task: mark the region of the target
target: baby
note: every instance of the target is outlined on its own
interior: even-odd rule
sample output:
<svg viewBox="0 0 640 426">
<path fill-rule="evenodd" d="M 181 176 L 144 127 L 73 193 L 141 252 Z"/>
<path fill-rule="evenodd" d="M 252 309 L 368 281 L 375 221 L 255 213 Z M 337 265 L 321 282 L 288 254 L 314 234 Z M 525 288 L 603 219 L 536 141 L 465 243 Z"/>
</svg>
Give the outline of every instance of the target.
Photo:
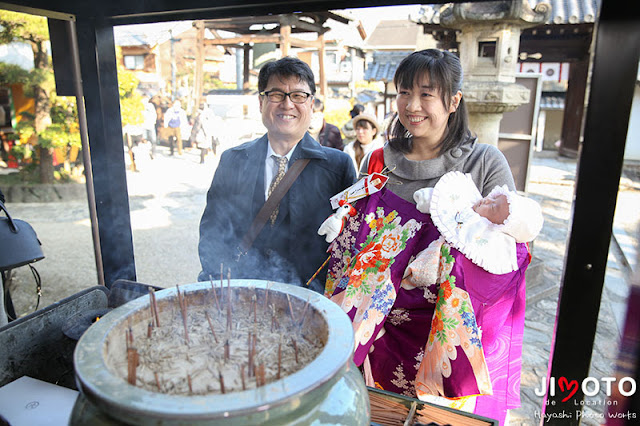
<svg viewBox="0 0 640 426">
<path fill-rule="evenodd" d="M 502 274 L 514 271 L 518 268 L 516 257 L 516 243 L 525 243 L 534 240 L 542 228 L 543 220 L 540 205 L 533 200 L 519 195 L 514 191 L 510 191 L 506 186 L 496 186 L 487 196 L 483 198 L 469 175 L 458 172 L 449 172 L 442 177 L 434 188 L 426 188 L 416 191 L 414 195 L 418 210 L 424 213 L 430 213 L 433 222 L 448 243 L 460 251 L 475 264 L 494 274 Z"/>
<path fill-rule="evenodd" d="M 532 241 L 540 232 L 543 220 L 540 206 L 533 200 L 523 197 L 503 186 L 497 186 L 483 199 L 469 174 L 450 172 L 443 176 L 433 188 L 424 188 L 413 193 L 417 209 L 423 213 L 429 213 L 434 224 L 441 235 L 411 261 L 405 270 L 401 286 L 409 294 L 420 294 L 434 306 L 431 328 L 416 375 L 415 388 L 419 399 L 472 412 L 479 396 L 493 395 L 495 385 L 489 373 L 505 360 L 496 358 L 495 353 L 485 354 L 483 332 L 489 329 L 486 341 L 491 343 L 498 333 L 511 333 L 513 329 L 498 331 L 484 316 L 492 310 L 480 309 L 490 297 L 496 300 L 504 289 L 506 300 L 517 295 L 524 297 L 514 271 L 521 271 L 523 276 L 529 263 L 523 256 L 523 248 L 517 244 Z M 470 262 L 460 262 L 462 256 Z M 450 249 L 457 249 L 458 255 Z M 456 361 L 465 358 L 463 363 Z"/>
</svg>

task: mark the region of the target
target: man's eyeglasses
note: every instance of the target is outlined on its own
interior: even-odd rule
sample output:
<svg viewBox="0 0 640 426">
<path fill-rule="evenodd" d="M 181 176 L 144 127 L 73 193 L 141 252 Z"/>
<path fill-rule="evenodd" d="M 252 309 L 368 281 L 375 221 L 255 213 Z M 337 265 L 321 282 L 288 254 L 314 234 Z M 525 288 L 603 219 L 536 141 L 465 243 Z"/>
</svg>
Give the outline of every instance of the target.
<svg viewBox="0 0 640 426">
<path fill-rule="evenodd" d="M 272 90 L 270 91 L 265 91 L 258 93 L 262 96 L 266 96 L 270 102 L 277 103 L 283 102 L 287 96 L 289 97 L 292 102 L 297 104 L 301 104 L 307 101 L 312 94 L 302 91 L 295 91 L 287 93 L 277 90 Z"/>
</svg>

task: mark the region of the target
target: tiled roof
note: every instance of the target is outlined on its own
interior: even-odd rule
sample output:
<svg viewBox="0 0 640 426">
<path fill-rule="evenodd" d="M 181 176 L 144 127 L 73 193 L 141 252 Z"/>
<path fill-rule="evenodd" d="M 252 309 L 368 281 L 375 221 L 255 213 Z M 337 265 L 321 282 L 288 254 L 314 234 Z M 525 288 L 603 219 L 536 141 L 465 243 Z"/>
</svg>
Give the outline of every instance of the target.
<svg viewBox="0 0 640 426">
<path fill-rule="evenodd" d="M 550 24 L 569 24 L 594 23 L 600 7 L 601 0 L 528 0 L 531 7 L 534 8 L 539 3 L 547 3 L 551 5 L 551 15 L 547 23 Z"/>
<path fill-rule="evenodd" d="M 546 23 L 559 25 L 566 24 L 594 23 L 598 13 L 602 0 L 526 0 L 533 10 L 539 3 L 548 3 L 551 7 L 551 15 Z M 421 24 L 433 24 L 438 25 L 440 22 L 440 12 L 444 7 L 448 7 L 451 4 L 443 5 L 423 5 L 418 15 L 411 18 Z"/>
<path fill-rule="evenodd" d="M 380 51 L 378 52 L 374 52 L 373 57 L 373 61 L 367 65 L 364 78 L 368 81 L 373 81 L 392 82 L 396 70 L 401 60 L 413 51 L 398 51 L 390 52 Z"/>
<path fill-rule="evenodd" d="M 406 19 L 404 20 L 381 20 L 366 41 L 366 47 L 370 49 L 380 48 L 391 49 L 389 48 L 404 49 L 414 49 L 417 42 L 418 34 L 422 31 L 422 27 L 414 22 Z"/>
<path fill-rule="evenodd" d="M 564 109 L 565 105 L 565 100 L 563 96 L 546 95 L 542 95 L 540 99 L 540 109 L 549 110 L 560 110 Z"/>
</svg>

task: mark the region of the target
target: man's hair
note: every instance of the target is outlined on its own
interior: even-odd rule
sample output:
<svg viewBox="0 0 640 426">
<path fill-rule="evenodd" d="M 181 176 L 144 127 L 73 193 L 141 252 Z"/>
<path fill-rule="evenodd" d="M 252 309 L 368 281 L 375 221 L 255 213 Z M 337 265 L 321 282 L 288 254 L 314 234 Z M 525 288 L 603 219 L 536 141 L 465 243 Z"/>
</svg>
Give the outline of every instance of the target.
<svg viewBox="0 0 640 426">
<path fill-rule="evenodd" d="M 324 103 L 320 99 L 316 97 L 313 102 L 313 112 L 323 112 L 324 110 Z"/>
<path fill-rule="evenodd" d="M 278 60 L 263 65 L 259 73 L 258 82 L 258 88 L 259 92 L 265 91 L 270 78 L 274 76 L 282 78 L 298 77 L 300 81 L 307 83 L 310 89 L 312 95 L 315 95 L 316 90 L 314 74 L 308 65 L 304 62 L 297 58 L 289 57 L 285 57 Z"/>
<path fill-rule="evenodd" d="M 420 84 L 421 80 L 425 75 L 429 77 L 430 84 L 439 90 L 443 104 L 448 109 L 452 98 L 457 92 L 462 90 L 463 72 L 459 57 L 449 52 L 436 49 L 427 49 L 420 51 L 414 52 L 402 60 L 395 73 L 394 82 L 397 90 L 411 88 L 416 84 Z M 441 152 L 443 152 L 460 145 L 468 139 L 471 133 L 468 127 L 467 107 L 462 97 L 457 110 L 449 115 L 448 124 L 448 131 L 440 146 Z M 395 120 L 390 137 L 390 146 L 404 152 L 411 152 L 411 139 L 406 136 L 407 131 L 399 120 Z"/>
</svg>

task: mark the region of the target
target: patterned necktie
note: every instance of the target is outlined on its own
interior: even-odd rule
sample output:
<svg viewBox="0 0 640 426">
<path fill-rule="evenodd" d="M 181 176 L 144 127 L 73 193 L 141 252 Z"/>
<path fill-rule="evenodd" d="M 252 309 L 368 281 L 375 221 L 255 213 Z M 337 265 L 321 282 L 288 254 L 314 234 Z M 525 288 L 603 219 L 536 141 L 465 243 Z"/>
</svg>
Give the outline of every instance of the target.
<svg viewBox="0 0 640 426">
<path fill-rule="evenodd" d="M 272 181 L 268 193 L 269 197 L 283 178 L 286 172 L 287 161 L 288 161 L 286 157 L 281 157 L 274 155 L 272 156 L 277 164 L 278 168 L 277 172 Z M 279 204 L 272 213 L 270 217 L 271 225 L 273 226 L 275 222 L 279 212 Z"/>
</svg>

